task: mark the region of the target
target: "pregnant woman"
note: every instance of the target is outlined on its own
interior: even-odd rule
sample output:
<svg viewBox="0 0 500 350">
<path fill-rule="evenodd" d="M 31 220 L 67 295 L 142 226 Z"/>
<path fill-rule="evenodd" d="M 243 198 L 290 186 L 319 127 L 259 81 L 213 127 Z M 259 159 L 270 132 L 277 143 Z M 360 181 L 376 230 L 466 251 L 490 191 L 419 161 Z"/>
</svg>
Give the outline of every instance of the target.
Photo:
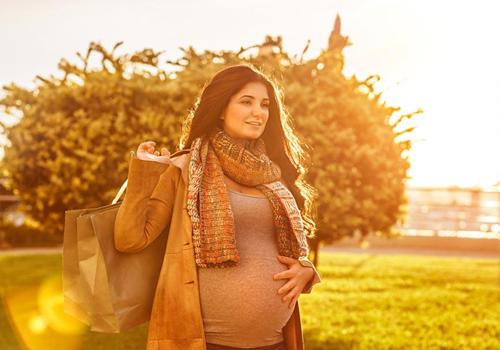
<svg viewBox="0 0 500 350">
<path fill-rule="evenodd" d="M 314 223 L 310 218 L 311 188 L 303 181 L 302 149 L 289 122 L 276 86 L 266 75 L 251 65 L 239 64 L 218 71 L 204 87 L 192 113 L 186 119 L 179 151 L 171 156 L 167 149 L 155 150 L 155 141 L 142 142 L 130 160 L 127 191 L 115 221 L 115 246 L 120 252 L 134 253 L 144 249 L 163 233 L 167 235 L 166 250 L 153 302 L 147 342 L 147 350 L 229 350 L 233 349 L 304 350 L 298 300 L 300 293 L 310 293 L 313 285 L 322 280 L 308 257 L 307 237 L 313 237 Z"/>
</svg>

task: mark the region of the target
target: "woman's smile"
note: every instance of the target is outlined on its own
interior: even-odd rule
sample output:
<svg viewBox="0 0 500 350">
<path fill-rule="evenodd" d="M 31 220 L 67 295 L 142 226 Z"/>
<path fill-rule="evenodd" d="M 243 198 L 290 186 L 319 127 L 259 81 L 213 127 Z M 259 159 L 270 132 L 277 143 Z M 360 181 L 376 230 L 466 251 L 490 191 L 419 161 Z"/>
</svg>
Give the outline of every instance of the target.
<svg viewBox="0 0 500 350">
<path fill-rule="evenodd" d="M 260 128 L 260 125 L 254 124 L 246 123 L 247 125 L 255 128 Z"/>
</svg>

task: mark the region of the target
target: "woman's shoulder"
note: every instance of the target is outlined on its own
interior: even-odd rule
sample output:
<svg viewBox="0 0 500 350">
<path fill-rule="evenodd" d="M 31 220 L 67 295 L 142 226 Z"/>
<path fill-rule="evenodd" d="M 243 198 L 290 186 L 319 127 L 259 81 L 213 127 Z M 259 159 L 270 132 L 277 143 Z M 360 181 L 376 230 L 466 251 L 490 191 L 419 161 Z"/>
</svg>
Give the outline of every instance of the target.
<svg viewBox="0 0 500 350">
<path fill-rule="evenodd" d="M 139 159 L 132 150 L 131 155 L 131 161 L 129 173 L 129 176 L 140 177 L 144 178 L 149 177 L 159 178 L 163 182 L 169 179 L 176 179 L 181 176 L 187 182 L 187 175 L 191 150 L 189 149 L 183 149 L 170 155 L 170 160 L 168 163 L 164 163 L 153 161 Z"/>
<path fill-rule="evenodd" d="M 175 166 L 182 169 L 186 164 L 189 161 L 191 149 L 184 149 L 173 153 L 170 157 L 171 163 Z"/>
<path fill-rule="evenodd" d="M 185 157 L 190 154 L 191 150 L 189 147 L 188 149 L 184 149 L 177 151 L 170 155 L 171 160 L 173 158 Z"/>
<path fill-rule="evenodd" d="M 170 158 L 171 162 L 172 165 L 181 173 L 183 178 L 186 183 L 187 181 L 187 177 L 189 162 L 191 154 L 191 149 L 183 149 L 172 154 Z"/>
</svg>

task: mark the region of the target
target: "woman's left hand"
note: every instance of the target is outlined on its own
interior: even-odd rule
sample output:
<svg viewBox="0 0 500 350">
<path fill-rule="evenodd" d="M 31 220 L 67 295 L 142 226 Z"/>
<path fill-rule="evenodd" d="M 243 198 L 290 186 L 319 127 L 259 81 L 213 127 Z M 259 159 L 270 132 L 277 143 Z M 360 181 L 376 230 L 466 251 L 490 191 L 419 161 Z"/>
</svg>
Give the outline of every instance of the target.
<svg viewBox="0 0 500 350">
<path fill-rule="evenodd" d="M 282 300 L 283 302 L 290 301 L 289 308 L 293 308 L 297 300 L 307 283 L 310 281 L 314 274 L 313 268 L 301 265 L 297 259 L 279 255 L 277 257 L 279 261 L 289 267 L 287 270 L 278 273 L 273 276 L 273 280 L 288 279 L 287 283 L 278 289 L 278 294 L 283 295 Z"/>
</svg>

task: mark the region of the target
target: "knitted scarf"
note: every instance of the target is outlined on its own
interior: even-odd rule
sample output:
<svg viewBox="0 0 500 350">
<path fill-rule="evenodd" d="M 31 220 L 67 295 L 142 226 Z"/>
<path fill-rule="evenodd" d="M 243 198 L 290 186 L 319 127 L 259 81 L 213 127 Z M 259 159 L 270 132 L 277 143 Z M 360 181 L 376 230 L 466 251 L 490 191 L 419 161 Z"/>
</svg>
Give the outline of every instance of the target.
<svg viewBox="0 0 500 350">
<path fill-rule="evenodd" d="M 280 168 L 268 158 L 263 140 L 259 139 L 246 142 L 235 141 L 221 129 L 217 129 L 207 137 L 195 139 L 191 146 L 191 158 L 189 164 L 189 175 L 187 201 L 187 210 L 192 222 L 194 251 L 196 264 L 200 267 L 228 267 L 237 265 L 240 259 L 237 249 L 234 228 L 234 220 L 227 190 L 224 180 L 224 175 L 243 185 L 257 188 L 264 194 L 271 204 L 280 255 L 296 258 L 308 255 L 308 248 L 300 211 L 291 192 L 280 182 L 281 174 Z"/>
</svg>

